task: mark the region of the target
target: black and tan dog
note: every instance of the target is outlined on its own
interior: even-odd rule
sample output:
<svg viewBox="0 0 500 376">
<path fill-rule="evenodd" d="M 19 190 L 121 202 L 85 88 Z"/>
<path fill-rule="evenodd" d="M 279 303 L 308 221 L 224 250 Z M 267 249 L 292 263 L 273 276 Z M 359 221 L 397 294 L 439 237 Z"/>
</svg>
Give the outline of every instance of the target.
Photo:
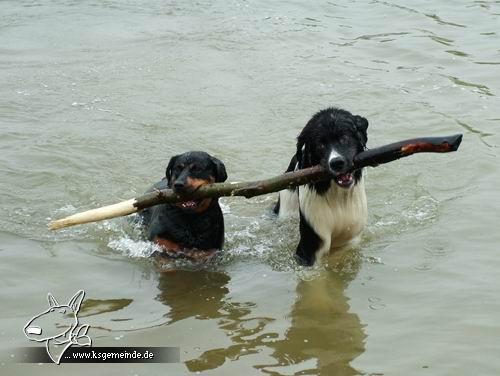
<svg viewBox="0 0 500 376">
<path fill-rule="evenodd" d="M 142 210 L 139 214 L 142 220 L 146 237 L 160 246 L 163 251 L 161 255 L 173 258 L 181 257 L 197 261 L 209 258 L 218 250 L 222 249 L 224 241 L 224 224 L 223 215 L 217 199 L 208 198 L 173 204 L 163 204 Z M 161 189 L 171 188 L 177 193 L 183 194 L 191 192 L 206 184 L 225 181 L 227 176 L 224 164 L 219 160 L 202 151 L 191 151 L 172 157 L 166 169 L 166 175 L 163 179 L 152 186 L 146 193 Z"/>
</svg>

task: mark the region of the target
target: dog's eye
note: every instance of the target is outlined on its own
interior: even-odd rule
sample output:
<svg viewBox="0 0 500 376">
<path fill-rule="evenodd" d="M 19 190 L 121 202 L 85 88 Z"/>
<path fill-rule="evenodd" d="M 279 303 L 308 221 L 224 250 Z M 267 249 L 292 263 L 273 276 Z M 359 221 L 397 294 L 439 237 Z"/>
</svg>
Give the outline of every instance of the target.
<svg viewBox="0 0 500 376">
<path fill-rule="evenodd" d="M 340 141 L 340 143 L 344 145 L 348 143 L 349 141 L 349 137 L 345 135 L 341 137 L 339 141 Z"/>
<path fill-rule="evenodd" d="M 200 166 L 196 165 L 194 165 L 191 167 L 191 171 L 194 173 L 198 173 L 202 171 L 201 170 Z"/>
</svg>

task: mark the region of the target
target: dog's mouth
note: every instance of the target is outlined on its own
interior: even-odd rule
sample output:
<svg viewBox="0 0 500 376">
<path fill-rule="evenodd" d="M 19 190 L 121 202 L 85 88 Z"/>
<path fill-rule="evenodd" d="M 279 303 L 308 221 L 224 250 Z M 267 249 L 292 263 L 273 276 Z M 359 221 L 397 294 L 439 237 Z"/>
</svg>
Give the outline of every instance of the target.
<svg viewBox="0 0 500 376">
<path fill-rule="evenodd" d="M 189 210 L 193 210 L 197 209 L 201 201 L 202 200 L 189 200 L 191 201 L 187 201 L 179 203 L 176 205 L 183 209 Z"/>
<path fill-rule="evenodd" d="M 352 185 L 354 181 L 354 177 L 352 173 L 346 173 L 342 174 L 336 174 L 334 177 L 336 184 L 343 188 L 348 188 Z"/>
</svg>

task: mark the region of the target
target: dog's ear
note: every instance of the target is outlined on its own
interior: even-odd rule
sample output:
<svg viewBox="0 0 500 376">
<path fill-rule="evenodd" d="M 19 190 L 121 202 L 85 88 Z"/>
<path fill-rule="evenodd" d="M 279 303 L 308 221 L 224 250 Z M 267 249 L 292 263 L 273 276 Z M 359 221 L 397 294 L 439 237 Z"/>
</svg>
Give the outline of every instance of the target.
<svg viewBox="0 0 500 376">
<path fill-rule="evenodd" d="M 356 128 L 358 133 L 364 146 L 366 146 L 367 140 L 367 129 L 369 124 L 367 119 L 363 117 L 357 115 L 355 116 Z"/>
<path fill-rule="evenodd" d="M 219 183 L 219 182 L 223 182 L 227 180 L 227 175 L 226 171 L 225 166 L 222 161 L 214 157 L 211 157 L 212 163 L 214 164 L 215 168 L 215 181 Z"/>
<path fill-rule="evenodd" d="M 302 149 L 304 145 L 304 144 L 303 140 L 300 139 L 300 136 L 297 140 L 296 151 L 296 158 L 299 163 L 302 161 Z"/>
<path fill-rule="evenodd" d="M 297 162 L 299 166 L 299 168 L 302 168 L 303 166 L 304 161 L 303 160 L 303 154 L 305 143 L 304 137 L 299 136 L 297 139 L 296 154 L 295 154 Z"/>
<path fill-rule="evenodd" d="M 310 167 L 312 166 L 311 157 L 311 153 L 306 146 L 306 138 L 305 136 L 304 138 L 302 134 L 298 137 L 297 141 L 297 145 L 295 157 L 296 157 L 296 163 L 298 164 L 298 168 L 301 169 L 307 167 L 305 166 Z"/>
<path fill-rule="evenodd" d="M 307 122 L 305 126 L 297 137 L 296 152 L 297 163 L 299 168 L 304 168 L 304 166 L 308 166 L 310 163 L 310 151 L 306 149 L 306 144 L 309 140 L 314 139 L 314 129 L 321 126 L 321 123 L 318 118 L 320 113 L 317 113 Z"/>
<path fill-rule="evenodd" d="M 171 158 L 166 169 L 165 175 L 167 180 L 168 186 L 170 187 L 171 180 L 172 174 L 172 170 L 175 163 L 179 155 L 176 155 Z"/>
</svg>

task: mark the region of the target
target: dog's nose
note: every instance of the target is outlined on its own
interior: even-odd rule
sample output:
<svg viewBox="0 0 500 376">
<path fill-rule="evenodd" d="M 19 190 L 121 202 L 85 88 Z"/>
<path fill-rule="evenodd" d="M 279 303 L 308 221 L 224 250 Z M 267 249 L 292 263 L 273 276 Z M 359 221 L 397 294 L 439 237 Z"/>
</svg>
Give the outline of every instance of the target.
<svg viewBox="0 0 500 376">
<path fill-rule="evenodd" d="M 338 172 L 342 172 L 345 168 L 347 164 L 345 160 L 342 158 L 334 158 L 329 162 L 330 168 L 333 171 Z"/>
<path fill-rule="evenodd" d="M 186 187 L 185 186 L 184 182 L 180 181 L 175 181 L 173 186 L 174 190 L 182 190 Z"/>
</svg>

